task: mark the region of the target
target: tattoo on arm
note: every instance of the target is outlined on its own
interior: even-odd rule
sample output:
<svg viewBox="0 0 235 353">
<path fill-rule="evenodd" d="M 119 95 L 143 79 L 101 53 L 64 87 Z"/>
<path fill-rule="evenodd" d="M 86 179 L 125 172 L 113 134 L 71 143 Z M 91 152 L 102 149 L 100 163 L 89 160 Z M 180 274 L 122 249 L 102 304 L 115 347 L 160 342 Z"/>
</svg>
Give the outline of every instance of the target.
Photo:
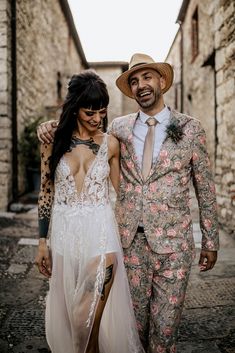
<svg viewBox="0 0 235 353">
<path fill-rule="evenodd" d="M 51 219 L 47 217 L 43 217 L 38 219 L 39 233 L 39 237 L 42 238 L 46 238 L 48 233 L 49 226 L 50 220 Z"/>
<path fill-rule="evenodd" d="M 38 220 L 39 232 L 39 236 L 46 238 L 48 232 L 51 214 L 51 210 L 53 202 L 54 194 L 54 187 L 53 183 L 50 178 L 50 171 L 49 166 L 50 156 L 48 156 L 48 150 L 47 146 L 44 146 L 45 151 L 41 151 L 41 184 L 39 196 L 38 201 Z"/>
</svg>

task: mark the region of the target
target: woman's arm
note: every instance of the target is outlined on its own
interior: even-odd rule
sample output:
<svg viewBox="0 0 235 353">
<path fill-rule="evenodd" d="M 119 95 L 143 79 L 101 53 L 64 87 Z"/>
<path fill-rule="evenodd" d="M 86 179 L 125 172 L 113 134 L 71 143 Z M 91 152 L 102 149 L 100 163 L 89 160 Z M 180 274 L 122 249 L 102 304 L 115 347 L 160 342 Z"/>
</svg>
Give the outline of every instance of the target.
<svg viewBox="0 0 235 353">
<path fill-rule="evenodd" d="M 108 140 L 109 138 L 109 151 L 110 159 L 109 157 L 110 173 L 110 178 L 113 186 L 117 194 L 119 189 L 120 175 L 120 149 L 119 142 L 113 135 L 109 135 Z"/>
<path fill-rule="evenodd" d="M 52 202 L 53 204 L 54 187 L 53 183 L 50 178 L 50 170 L 49 165 L 52 149 L 52 145 L 42 144 L 41 147 L 41 184 L 38 202 L 38 214 L 39 236 L 39 240 L 38 253 L 35 262 L 38 266 L 40 272 L 46 277 L 50 277 L 51 273 L 51 259 L 49 251 L 46 240 L 48 232 L 50 222 L 51 212 Z"/>
</svg>

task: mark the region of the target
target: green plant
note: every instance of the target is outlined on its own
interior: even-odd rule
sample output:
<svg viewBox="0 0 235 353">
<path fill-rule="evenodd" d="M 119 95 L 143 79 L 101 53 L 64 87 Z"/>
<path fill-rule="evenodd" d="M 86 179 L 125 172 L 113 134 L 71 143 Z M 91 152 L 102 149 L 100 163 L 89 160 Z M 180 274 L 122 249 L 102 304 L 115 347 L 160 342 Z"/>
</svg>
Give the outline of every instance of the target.
<svg viewBox="0 0 235 353">
<path fill-rule="evenodd" d="M 21 135 L 21 137 L 19 143 L 19 150 L 22 163 L 27 171 L 28 168 L 29 169 L 35 169 L 40 170 L 40 145 L 39 141 L 37 137 L 37 127 L 39 124 L 47 119 L 43 117 L 40 117 L 35 120 L 29 122 L 25 127 Z"/>
</svg>

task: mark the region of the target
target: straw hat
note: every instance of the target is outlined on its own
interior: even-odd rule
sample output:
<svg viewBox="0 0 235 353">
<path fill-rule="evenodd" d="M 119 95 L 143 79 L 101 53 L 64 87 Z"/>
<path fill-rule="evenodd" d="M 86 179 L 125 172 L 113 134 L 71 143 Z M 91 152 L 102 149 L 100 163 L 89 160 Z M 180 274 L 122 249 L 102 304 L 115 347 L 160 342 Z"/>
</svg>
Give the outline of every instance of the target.
<svg viewBox="0 0 235 353">
<path fill-rule="evenodd" d="M 129 84 L 128 80 L 130 76 L 132 73 L 141 69 L 150 68 L 156 70 L 159 74 L 165 78 L 166 82 L 166 87 L 161 91 L 164 93 L 171 87 L 173 80 L 174 72 L 173 74 L 173 69 L 171 65 L 167 63 L 160 63 L 154 62 L 154 61 L 149 55 L 137 53 L 132 56 L 129 66 L 128 70 L 123 73 L 123 74 L 119 76 L 116 82 L 117 87 L 127 96 L 131 98 L 133 98 L 133 97 Z"/>
</svg>

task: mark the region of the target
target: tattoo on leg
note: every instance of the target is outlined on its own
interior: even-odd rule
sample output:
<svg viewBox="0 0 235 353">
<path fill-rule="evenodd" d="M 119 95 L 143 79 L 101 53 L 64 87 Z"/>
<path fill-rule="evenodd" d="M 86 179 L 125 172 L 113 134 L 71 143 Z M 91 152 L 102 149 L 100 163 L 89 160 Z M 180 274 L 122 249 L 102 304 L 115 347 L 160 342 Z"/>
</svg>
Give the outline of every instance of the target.
<svg viewBox="0 0 235 353">
<path fill-rule="evenodd" d="M 101 294 L 101 299 L 102 301 L 105 300 L 105 285 L 107 285 L 110 281 L 112 277 L 113 271 L 113 264 L 112 264 L 106 268 L 106 270 L 104 282 L 103 288 Z"/>
<path fill-rule="evenodd" d="M 94 289 L 95 277 L 93 278 L 91 278 L 86 282 L 85 287 L 85 291 L 90 293 L 94 291 Z"/>
</svg>

